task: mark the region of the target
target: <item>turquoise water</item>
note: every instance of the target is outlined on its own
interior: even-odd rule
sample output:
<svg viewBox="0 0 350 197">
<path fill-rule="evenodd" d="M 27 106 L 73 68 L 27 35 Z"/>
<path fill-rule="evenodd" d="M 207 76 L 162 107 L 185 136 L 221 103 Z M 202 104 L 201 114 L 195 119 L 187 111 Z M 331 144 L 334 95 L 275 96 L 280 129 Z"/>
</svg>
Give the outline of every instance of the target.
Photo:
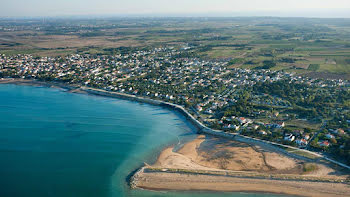
<svg viewBox="0 0 350 197">
<path fill-rule="evenodd" d="M 191 125 L 187 124 L 181 116 L 169 110 L 154 106 L 116 99 L 68 93 L 62 90 L 42 87 L 19 86 L 13 85 L 0 85 L 0 197 L 7 197 L 25 196 L 30 197 L 81 197 L 158 196 L 174 196 L 178 197 L 193 196 L 223 196 L 272 196 L 260 194 L 226 193 L 191 192 L 155 192 L 140 190 L 129 190 L 126 180 L 129 174 L 146 162 L 151 163 L 155 160 L 161 149 L 171 144 L 178 145 L 195 138 Z"/>
</svg>

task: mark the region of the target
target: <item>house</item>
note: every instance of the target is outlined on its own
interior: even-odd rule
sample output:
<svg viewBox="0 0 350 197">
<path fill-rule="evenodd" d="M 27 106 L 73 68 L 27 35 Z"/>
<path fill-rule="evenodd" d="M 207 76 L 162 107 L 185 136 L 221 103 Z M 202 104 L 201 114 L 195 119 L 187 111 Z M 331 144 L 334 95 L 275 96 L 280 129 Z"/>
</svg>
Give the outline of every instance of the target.
<svg viewBox="0 0 350 197">
<path fill-rule="evenodd" d="M 222 127 L 225 129 L 227 129 L 231 128 L 231 124 L 226 124 Z"/>
<path fill-rule="evenodd" d="M 238 131 L 240 127 L 236 125 L 235 124 L 233 128 L 237 131 Z"/>
<path fill-rule="evenodd" d="M 286 125 L 285 124 L 284 122 L 279 122 L 275 124 L 267 123 L 264 125 L 271 128 L 282 128 Z"/>
<path fill-rule="evenodd" d="M 281 128 L 285 127 L 285 123 L 283 122 L 279 122 L 276 124 L 276 128 Z"/>
<path fill-rule="evenodd" d="M 325 135 L 327 139 L 331 139 L 335 138 L 334 135 L 333 135 L 329 133 Z"/>
<path fill-rule="evenodd" d="M 248 124 L 252 124 L 253 122 L 254 121 L 250 119 L 246 119 L 246 123 Z"/>
<path fill-rule="evenodd" d="M 249 125 L 249 123 L 246 123 L 241 126 L 243 127 L 248 127 Z"/>
<path fill-rule="evenodd" d="M 293 142 L 295 140 L 295 136 L 292 134 L 286 134 L 284 138 L 285 141 Z"/>
<path fill-rule="evenodd" d="M 243 118 L 245 117 L 241 117 L 237 119 L 239 120 L 238 121 L 242 124 L 243 124 L 247 123 L 247 119 Z"/>
<path fill-rule="evenodd" d="M 197 105 L 196 108 L 196 110 L 200 112 L 201 111 L 203 110 L 201 106 L 199 105 Z"/>
<path fill-rule="evenodd" d="M 263 130 L 259 130 L 258 133 L 261 135 L 267 135 L 267 132 Z"/>
<path fill-rule="evenodd" d="M 208 114 L 213 114 L 213 111 L 210 109 L 208 109 L 203 113 Z"/>
<path fill-rule="evenodd" d="M 342 129 L 340 128 L 336 130 L 338 135 L 344 135 L 345 133 L 346 132 Z"/>
<path fill-rule="evenodd" d="M 305 136 L 304 134 L 304 138 L 305 140 L 309 140 L 310 139 L 310 135 L 306 134 Z"/>
<path fill-rule="evenodd" d="M 322 147 L 328 147 L 330 144 L 328 140 L 324 140 L 326 141 L 319 141 L 318 144 L 319 145 Z"/>
<path fill-rule="evenodd" d="M 226 125 L 225 124 L 223 128 L 226 129 L 233 129 L 237 131 L 238 131 L 240 127 L 235 125 L 227 124 Z"/>
<path fill-rule="evenodd" d="M 297 139 L 296 142 L 298 146 L 302 146 L 302 147 L 307 145 L 308 143 L 308 141 L 304 139 Z"/>
</svg>

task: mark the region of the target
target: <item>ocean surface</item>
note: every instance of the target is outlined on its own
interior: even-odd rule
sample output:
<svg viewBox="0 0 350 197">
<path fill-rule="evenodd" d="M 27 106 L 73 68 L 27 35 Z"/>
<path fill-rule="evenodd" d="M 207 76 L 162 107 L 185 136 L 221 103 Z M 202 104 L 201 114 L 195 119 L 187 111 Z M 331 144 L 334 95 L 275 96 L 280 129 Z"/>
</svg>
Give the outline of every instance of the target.
<svg viewBox="0 0 350 197">
<path fill-rule="evenodd" d="M 60 89 L 0 84 L 0 197 L 111 197 L 136 196 L 157 197 L 163 196 L 170 197 L 207 197 L 212 196 L 219 197 L 236 196 L 234 197 L 271 196 L 267 194 L 224 193 L 196 192 L 160 192 L 140 190 L 130 190 L 127 184 L 128 175 L 143 164 L 143 162 L 152 163 L 163 148 L 170 145 L 178 146 L 196 137 L 194 130 L 179 114 L 160 107 L 123 100 L 80 94 L 69 93 Z"/>
</svg>

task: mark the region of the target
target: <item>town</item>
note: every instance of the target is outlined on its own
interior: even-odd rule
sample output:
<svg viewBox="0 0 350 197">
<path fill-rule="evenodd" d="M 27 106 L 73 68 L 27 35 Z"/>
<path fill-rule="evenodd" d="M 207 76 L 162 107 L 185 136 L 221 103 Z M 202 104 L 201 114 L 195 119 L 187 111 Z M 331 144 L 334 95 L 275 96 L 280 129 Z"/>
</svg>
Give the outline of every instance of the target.
<svg viewBox="0 0 350 197">
<path fill-rule="evenodd" d="M 248 69 L 231 67 L 228 60 L 205 60 L 187 55 L 189 47 L 182 45 L 175 47 L 161 47 L 148 50 L 133 49 L 117 49 L 110 55 L 75 54 L 62 57 L 37 57 L 30 55 L 0 55 L 0 78 L 19 78 L 61 82 L 119 92 L 165 101 L 184 106 L 195 118 L 211 128 L 258 138 L 317 151 L 321 151 L 339 158 L 344 156 L 349 158 L 349 140 L 350 124 L 349 81 L 340 79 L 336 80 L 319 79 L 301 76 L 294 73 L 281 71 L 273 71 L 266 69 Z"/>
</svg>

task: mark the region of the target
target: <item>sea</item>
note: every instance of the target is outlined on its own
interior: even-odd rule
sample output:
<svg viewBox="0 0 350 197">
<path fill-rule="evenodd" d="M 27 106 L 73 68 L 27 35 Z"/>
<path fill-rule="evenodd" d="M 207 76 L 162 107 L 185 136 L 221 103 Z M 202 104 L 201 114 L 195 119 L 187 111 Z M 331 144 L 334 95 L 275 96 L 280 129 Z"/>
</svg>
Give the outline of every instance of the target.
<svg viewBox="0 0 350 197">
<path fill-rule="evenodd" d="M 141 189 L 131 190 L 127 184 L 131 174 L 145 163 L 153 164 L 161 150 L 172 145 L 179 147 L 185 143 L 196 138 L 195 129 L 180 114 L 164 108 L 130 101 L 84 94 L 70 93 L 63 89 L 5 84 L 0 84 L 0 197 L 130 197 L 207 197 L 211 196 L 220 197 L 257 197 L 278 196 L 269 194 L 203 192 L 151 191 Z"/>
</svg>

